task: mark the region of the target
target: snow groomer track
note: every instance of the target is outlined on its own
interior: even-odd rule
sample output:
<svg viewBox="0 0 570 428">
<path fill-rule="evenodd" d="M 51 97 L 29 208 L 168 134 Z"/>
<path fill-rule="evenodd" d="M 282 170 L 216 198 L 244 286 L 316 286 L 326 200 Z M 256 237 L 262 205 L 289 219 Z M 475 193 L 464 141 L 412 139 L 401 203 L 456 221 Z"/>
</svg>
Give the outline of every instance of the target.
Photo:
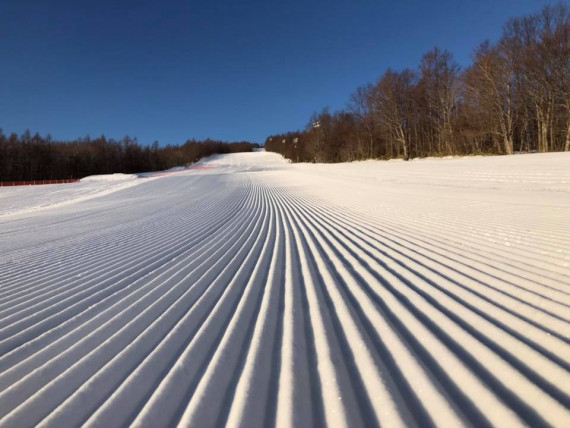
<svg viewBox="0 0 570 428">
<path fill-rule="evenodd" d="M 274 154 L 259 152 L 213 157 L 191 169 L 141 178 L 127 176 L 111 181 L 92 179 L 71 185 L 0 189 L 0 426 L 200 426 L 431 426 L 570 426 L 570 154 L 525 155 L 323 165 L 290 165 Z"/>
</svg>

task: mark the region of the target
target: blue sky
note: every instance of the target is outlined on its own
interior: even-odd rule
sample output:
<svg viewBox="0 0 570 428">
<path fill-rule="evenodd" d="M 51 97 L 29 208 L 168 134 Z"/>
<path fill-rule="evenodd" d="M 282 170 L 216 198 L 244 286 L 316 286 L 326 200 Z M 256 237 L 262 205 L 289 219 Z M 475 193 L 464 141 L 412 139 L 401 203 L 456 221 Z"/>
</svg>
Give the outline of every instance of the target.
<svg viewBox="0 0 570 428">
<path fill-rule="evenodd" d="M 417 66 L 422 55 L 435 46 L 450 50 L 461 65 L 467 65 L 474 47 L 485 39 L 497 40 L 506 19 L 536 11 L 553 2 L 538 0 L 400 0 L 302 1 L 246 0 L 242 1 L 174 0 L 96 0 L 85 1 L 5 0 L 0 3 L 0 125 L 6 133 L 29 130 L 61 139 L 104 135 L 108 137 L 136 136 L 141 143 L 179 144 L 190 138 L 207 138 L 263 142 L 267 134 L 303 128 L 313 112 L 327 106 L 334 110 L 344 107 L 350 94 L 359 86 L 374 81 L 389 67 L 397 69 Z"/>
</svg>

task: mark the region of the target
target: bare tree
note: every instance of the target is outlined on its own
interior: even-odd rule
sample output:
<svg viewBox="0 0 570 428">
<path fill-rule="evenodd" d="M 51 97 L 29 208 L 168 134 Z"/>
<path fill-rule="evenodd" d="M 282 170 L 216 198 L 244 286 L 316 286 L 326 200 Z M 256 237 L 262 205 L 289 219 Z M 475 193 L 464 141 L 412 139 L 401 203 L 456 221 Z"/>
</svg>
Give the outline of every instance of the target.
<svg viewBox="0 0 570 428">
<path fill-rule="evenodd" d="M 417 79 L 416 73 L 408 69 L 399 73 L 391 70 L 388 70 L 379 81 L 375 88 L 374 94 L 376 116 L 381 127 L 384 128 L 388 141 L 396 141 L 396 151 L 401 154 L 406 161 L 409 157 L 409 136 L 411 117 L 414 109 L 412 105 L 414 101 L 413 92 Z"/>
<path fill-rule="evenodd" d="M 546 7 L 541 14 L 541 20 L 543 29 L 541 39 L 541 58 L 543 62 L 543 66 L 547 67 L 546 74 L 550 74 L 550 80 L 555 101 L 555 109 L 560 111 L 560 116 L 565 116 L 561 123 L 561 134 L 563 137 L 560 146 L 564 151 L 570 151 L 570 11 L 567 5 L 560 3 L 553 7 Z"/>
<path fill-rule="evenodd" d="M 464 97 L 472 99 L 478 108 L 475 114 L 489 116 L 486 126 L 486 132 L 496 134 L 501 138 L 503 152 L 507 154 L 513 154 L 513 130 L 514 124 L 513 101 L 514 71 L 512 61 L 508 54 L 501 51 L 498 47 L 492 47 L 488 41 L 480 45 L 476 50 L 474 56 L 474 64 L 463 73 L 463 81 L 465 85 Z"/>
<path fill-rule="evenodd" d="M 459 91 L 458 78 L 459 68 L 458 64 L 454 61 L 451 53 L 445 50 L 442 51 L 437 47 L 423 56 L 420 67 L 421 73 L 422 86 L 425 92 L 425 98 L 427 102 L 427 110 L 428 117 L 433 127 L 437 144 L 437 150 L 440 154 L 445 152 L 450 153 L 454 153 L 452 120 L 459 98 Z"/>
<path fill-rule="evenodd" d="M 373 158 L 375 153 L 374 148 L 375 142 L 377 138 L 377 130 L 375 125 L 374 114 L 373 85 L 369 84 L 368 85 L 357 88 L 356 92 L 351 95 L 348 106 L 349 111 L 353 113 L 357 121 L 357 152 L 363 157 Z M 367 151 L 365 148 L 367 145 Z M 367 142 L 362 141 L 363 139 Z"/>
</svg>

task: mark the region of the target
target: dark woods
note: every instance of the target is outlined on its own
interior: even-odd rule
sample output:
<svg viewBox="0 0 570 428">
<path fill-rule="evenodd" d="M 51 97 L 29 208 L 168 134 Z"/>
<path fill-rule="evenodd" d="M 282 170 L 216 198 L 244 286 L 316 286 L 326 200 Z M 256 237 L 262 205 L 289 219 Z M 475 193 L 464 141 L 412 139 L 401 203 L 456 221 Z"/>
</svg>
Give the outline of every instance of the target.
<svg viewBox="0 0 570 428">
<path fill-rule="evenodd" d="M 190 140 L 180 146 L 170 146 L 162 147 L 156 142 L 149 147 L 143 147 L 133 138 L 125 137 L 121 140 L 107 139 L 103 136 L 95 139 L 85 138 L 69 142 L 53 141 L 50 136 L 42 137 L 37 134 L 32 136 L 28 131 L 20 136 L 13 134 L 8 137 L 0 131 L 0 181 L 21 181 L 76 178 L 97 174 L 118 173 L 135 173 L 161 170 L 193 163 L 204 157 L 214 154 L 251 151 L 256 145 L 245 142 L 235 143 L 226 143 L 212 140 L 200 141 Z"/>
<path fill-rule="evenodd" d="M 462 72 L 448 51 L 435 48 L 423 56 L 418 69 L 398 71 L 389 70 L 375 83 L 358 88 L 351 96 L 346 110 L 332 113 L 326 109 L 312 116 L 304 131 L 270 136 L 266 141 L 265 149 L 280 153 L 293 161 L 314 162 L 341 162 L 373 158 L 402 158 L 450 155 L 481 154 L 511 154 L 517 151 L 536 151 L 540 152 L 570 150 L 570 11 L 563 3 L 545 8 L 539 13 L 508 21 L 504 28 L 502 37 L 498 43 L 483 42 L 474 52 L 472 65 Z"/>
</svg>

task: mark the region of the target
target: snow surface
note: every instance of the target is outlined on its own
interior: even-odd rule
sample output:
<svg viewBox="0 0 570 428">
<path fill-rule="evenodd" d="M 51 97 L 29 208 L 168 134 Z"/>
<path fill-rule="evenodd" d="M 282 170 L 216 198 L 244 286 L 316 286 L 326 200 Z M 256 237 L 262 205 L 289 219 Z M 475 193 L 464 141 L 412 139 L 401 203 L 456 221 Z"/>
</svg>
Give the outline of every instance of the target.
<svg viewBox="0 0 570 428">
<path fill-rule="evenodd" d="M 138 176 L 134 174 L 113 173 L 113 174 L 96 175 L 85 177 L 80 180 L 81 182 L 102 181 L 120 181 L 134 179 L 138 178 Z"/>
<path fill-rule="evenodd" d="M 365 162 L 337 165 L 291 165 L 275 154 L 258 152 L 210 157 L 191 168 L 116 181 L 91 180 L 65 185 L 0 189 L 0 426 L 170 426 L 179 423 L 185 426 L 303 426 L 327 424 L 331 426 L 465 426 L 570 426 L 570 153 L 418 160 L 407 162 Z"/>
</svg>

